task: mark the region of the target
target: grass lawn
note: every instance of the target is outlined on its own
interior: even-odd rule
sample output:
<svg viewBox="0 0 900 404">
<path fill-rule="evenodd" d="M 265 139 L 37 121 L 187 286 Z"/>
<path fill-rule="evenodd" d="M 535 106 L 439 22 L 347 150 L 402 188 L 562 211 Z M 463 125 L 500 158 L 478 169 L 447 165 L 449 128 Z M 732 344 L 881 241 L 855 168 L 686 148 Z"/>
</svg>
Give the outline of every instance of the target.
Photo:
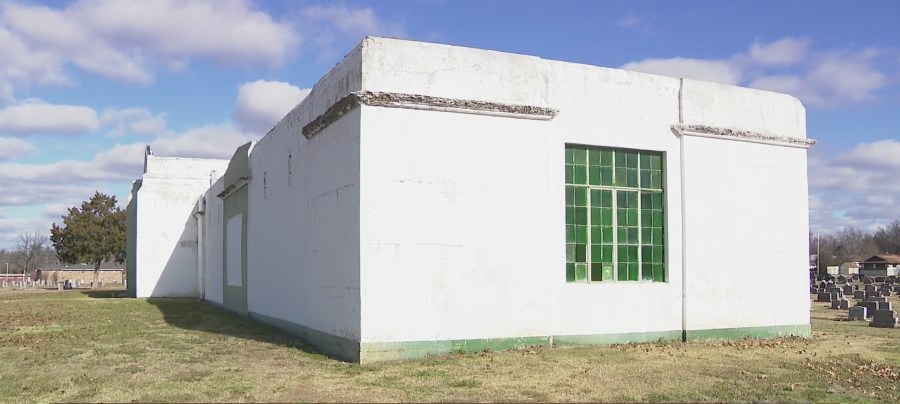
<svg viewBox="0 0 900 404">
<path fill-rule="evenodd" d="M 655 401 L 900 402 L 900 329 L 877 329 L 860 322 L 838 321 L 847 312 L 825 308 L 825 303 L 812 303 L 813 339 L 793 339 L 641 344 L 575 348 L 539 348 L 440 356 L 411 361 L 363 365 L 339 362 L 317 354 L 296 338 L 193 300 L 156 300 L 116 298 L 122 291 L 0 291 L 0 402 L 129 401 L 525 401 Z"/>
</svg>

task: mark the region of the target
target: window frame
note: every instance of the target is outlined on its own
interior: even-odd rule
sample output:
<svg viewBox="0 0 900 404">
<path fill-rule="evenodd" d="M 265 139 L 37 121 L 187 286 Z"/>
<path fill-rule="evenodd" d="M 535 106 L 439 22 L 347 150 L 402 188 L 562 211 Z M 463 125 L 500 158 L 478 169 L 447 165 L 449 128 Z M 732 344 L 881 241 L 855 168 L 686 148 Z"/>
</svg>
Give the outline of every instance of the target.
<svg viewBox="0 0 900 404">
<path fill-rule="evenodd" d="M 666 216 L 665 151 L 564 143 L 564 168 L 566 257 L 565 266 L 566 283 L 601 283 L 636 282 L 668 283 Z M 612 201 L 593 203 L 594 196 L 602 198 L 607 194 Z M 636 231 L 632 242 L 620 242 L 622 236 L 629 237 L 631 231 Z M 611 244 L 607 242 L 605 228 L 611 229 Z M 604 260 L 608 248 L 611 253 L 610 260 Z M 603 209 L 610 209 L 611 215 L 604 214 Z M 594 239 L 598 234 L 602 237 L 598 243 Z M 595 260 L 594 253 L 603 254 Z M 600 212 L 600 217 L 595 219 L 595 212 Z M 623 254 L 632 258 L 620 259 Z M 608 224 L 603 221 L 607 218 L 611 219 Z M 635 211 L 633 220 L 630 211 Z M 651 206 L 643 206 L 647 201 Z M 594 274 L 599 269 L 602 273 Z"/>
</svg>

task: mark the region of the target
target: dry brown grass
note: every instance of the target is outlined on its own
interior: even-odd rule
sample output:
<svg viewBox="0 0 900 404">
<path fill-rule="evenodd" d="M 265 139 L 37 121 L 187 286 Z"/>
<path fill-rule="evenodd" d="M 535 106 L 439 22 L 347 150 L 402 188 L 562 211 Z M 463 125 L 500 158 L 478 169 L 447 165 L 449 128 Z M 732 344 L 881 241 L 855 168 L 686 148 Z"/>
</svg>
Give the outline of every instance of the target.
<svg viewBox="0 0 900 404">
<path fill-rule="evenodd" d="M 206 401 L 652 401 L 897 402 L 900 398 L 900 329 L 876 329 L 859 322 L 835 321 L 846 312 L 827 309 L 824 303 L 812 303 L 813 339 L 751 340 L 645 344 L 574 348 L 537 348 L 440 356 L 411 361 L 363 365 L 343 363 L 318 355 L 296 338 L 193 300 L 157 300 L 105 298 L 121 291 L 0 293 L 0 402 L 119 401 L 167 402 Z"/>
</svg>

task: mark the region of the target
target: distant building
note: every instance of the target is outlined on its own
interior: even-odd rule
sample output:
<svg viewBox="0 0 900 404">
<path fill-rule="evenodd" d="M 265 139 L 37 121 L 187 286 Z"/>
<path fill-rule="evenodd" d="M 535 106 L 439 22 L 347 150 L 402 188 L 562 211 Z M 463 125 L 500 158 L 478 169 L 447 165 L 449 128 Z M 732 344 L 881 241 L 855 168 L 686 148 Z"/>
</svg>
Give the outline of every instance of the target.
<svg viewBox="0 0 900 404">
<path fill-rule="evenodd" d="M 862 262 L 862 266 L 859 270 L 859 274 L 870 277 L 881 276 L 897 276 L 900 271 L 900 255 L 887 253 L 876 254 Z"/>
<path fill-rule="evenodd" d="M 852 275 L 859 274 L 860 265 L 859 262 L 845 262 L 840 265 L 839 270 L 839 275 Z"/>
</svg>

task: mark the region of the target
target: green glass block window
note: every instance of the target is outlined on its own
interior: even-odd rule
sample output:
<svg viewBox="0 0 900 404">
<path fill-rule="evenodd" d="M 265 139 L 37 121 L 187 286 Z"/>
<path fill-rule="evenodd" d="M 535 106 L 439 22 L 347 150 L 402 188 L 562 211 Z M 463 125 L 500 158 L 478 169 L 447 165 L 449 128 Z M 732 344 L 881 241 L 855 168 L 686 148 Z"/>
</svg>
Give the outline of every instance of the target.
<svg viewBox="0 0 900 404">
<path fill-rule="evenodd" d="M 664 199 L 662 153 L 656 152 L 567 145 L 565 152 L 566 282 L 640 281 L 665 282 L 664 235 Z"/>
</svg>

